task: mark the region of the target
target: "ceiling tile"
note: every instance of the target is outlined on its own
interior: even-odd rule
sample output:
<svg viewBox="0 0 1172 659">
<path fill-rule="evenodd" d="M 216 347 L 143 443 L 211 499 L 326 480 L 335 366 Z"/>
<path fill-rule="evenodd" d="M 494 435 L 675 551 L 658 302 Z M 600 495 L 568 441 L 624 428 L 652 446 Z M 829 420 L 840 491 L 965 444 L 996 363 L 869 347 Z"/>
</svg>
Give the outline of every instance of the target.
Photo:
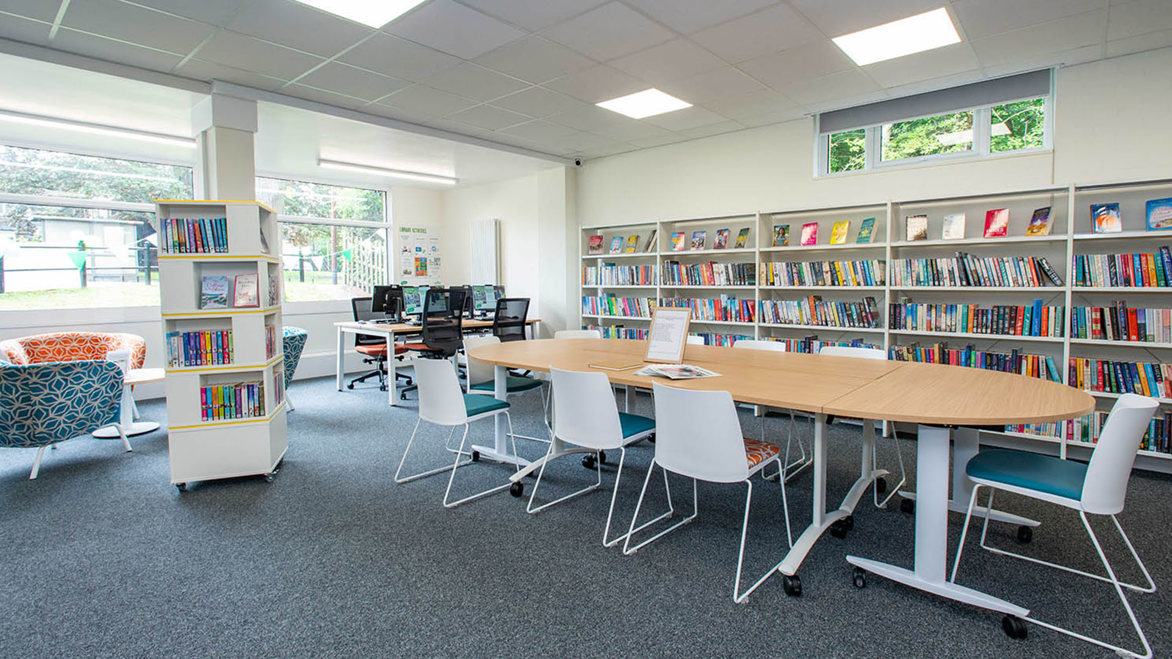
<svg viewBox="0 0 1172 659">
<path fill-rule="evenodd" d="M 646 89 L 647 84 L 608 66 L 600 65 L 545 83 L 543 86 L 593 104 Z"/>
<path fill-rule="evenodd" d="M 579 153 L 586 149 L 602 147 L 614 143 L 614 141 L 601 136 L 586 132 L 580 132 L 565 137 L 546 140 L 545 144 L 549 147 L 570 153 Z"/>
<path fill-rule="evenodd" d="M 370 28 L 335 16 L 300 3 L 287 0 L 253 0 L 227 24 L 228 29 L 325 57 L 331 57 L 375 31 Z"/>
<path fill-rule="evenodd" d="M 982 66 L 987 67 L 1010 64 L 1042 55 L 1101 43 L 1105 26 L 1106 10 L 1098 10 L 1024 28 L 1010 32 L 972 41 L 972 46 Z"/>
<path fill-rule="evenodd" d="M 583 13 L 601 4 L 607 0 L 463 0 L 463 4 L 469 5 L 489 15 L 532 31 L 537 31 Z"/>
<path fill-rule="evenodd" d="M 721 59 L 684 38 L 678 38 L 610 62 L 613 67 L 654 85 L 658 85 L 683 78 L 712 71 L 726 65 Z"/>
<path fill-rule="evenodd" d="M 427 85 L 452 93 L 482 101 L 490 100 L 513 93 L 530 86 L 529 84 L 484 68 L 470 62 L 466 62 L 456 67 L 441 72 L 427 81 Z"/>
<path fill-rule="evenodd" d="M 717 123 L 724 122 L 727 118 L 705 108 L 693 106 L 679 110 L 646 118 L 641 121 L 673 131 L 679 131 Z"/>
<path fill-rule="evenodd" d="M 778 53 L 741 63 L 738 67 L 761 82 L 779 91 L 788 93 L 788 86 L 804 81 L 851 69 L 858 69 L 832 42 L 826 40 L 811 43 Z"/>
<path fill-rule="evenodd" d="M 336 62 L 330 62 L 298 80 L 298 82 L 306 85 L 372 101 L 410 85 L 412 83 Z"/>
<path fill-rule="evenodd" d="M 663 135 L 669 132 L 665 129 L 648 123 L 644 120 L 638 120 L 622 117 L 620 122 L 589 131 L 607 138 L 624 142 L 638 138 L 646 138 Z"/>
<path fill-rule="evenodd" d="M 827 36 L 832 38 L 915 15 L 940 7 L 943 3 L 939 0 L 870 0 L 863 2 L 828 2 L 824 0 L 789 0 L 791 4 Z"/>
<path fill-rule="evenodd" d="M 282 88 L 280 92 L 293 96 L 326 104 L 351 109 L 360 109 L 366 104 L 365 100 L 306 85 L 294 83 Z"/>
<path fill-rule="evenodd" d="M 113 0 L 89 0 L 70 4 L 63 17 L 61 25 L 94 34 L 184 55 L 188 53 L 210 34 L 213 28 L 205 24 L 156 11 L 137 7 Z"/>
<path fill-rule="evenodd" d="M 1097 60 L 1103 57 L 1104 48 L 1102 44 L 1097 43 L 1090 45 L 1071 49 L 1026 55 L 1001 63 L 983 66 L 982 71 L 987 77 L 998 77 L 1050 67 L 1070 66 Z"/>
<path fill-rule="evenodd" d="M 0 19 L 0 37 L 40 45 L 47 45 L 51 24 L 29 19 L 12 16 L 5 16 Z"/>
<path fill-rule="evenodd" d="M 593 107 L 568 96 L 539 87 L 531 88 L 494 100 L 494 105 L 532 116 L 541 118 L 577 109 L 583 107 Z"/>
<path fill-rule="evenodd" d="M 467 124 L 480 128 L 495 131 L 510 126 L 529 121 L 530 117 L 507 110 L 489 105 L 480 105 L 456 113 L 447 117 L 448 120 Z"/>
<path fill-rule="evenodd" d="M 731 120 L 678 131 L 682 134 L 694 139 L 732 132 L 744 129 L 744 126 L 737 122 Z"/>
<path fill-rule="evenodd" d="M 462 61 L 458 58 L 389 34 L 379 33 L 340 56 L 337 60 L 383 74 L 416 82 L 420 82 L 443 70 L 454 67 Z"/>
<path fill-rule="evenodd" d="M 175 54 L 164 52 L 62 27 L 50 43 L 53 48 L 101 59 L 158 71 L 168 71 L 181 61 L 181 57 Z"/>
<path fill-rule="evenodd" d="M 750 13 L 767 6 L 777 4 L 777 0 L 724 0 L 705 2 L 682 2 L 678 0 L 625 0 L 631 5 L 675 30 L 686 34 L 724 22 Z"/>
<path fill-rule="evenodd" d="M 803 17 L 787 5 L 779 5 L 694 34 L 692 38 L 707 49 L 731 63 L 736 63 L 793 48 L 810 42 L 824 40 L 825 36 Z"/>
<path fill-rule="evenodd" d="M 1159 32 L 1153 32 L 1134 37 L 1110 41 L 1107 45 L 1106 57 L 1114 57 L 1172 46 L 1172 29 Z"/>
<path fill-rule="evenodd" d="M 20 16 L 50 23 L 54 21 L 60 5 L 60 2 L 49 2 L 45 0 L 0 0 L 0 11 L 6 12 Z"/>
<path fill-rule="evenodd" d="M 865 66 L 863 70 L 882 87 L 895 87 L 970 71 L 976 71 L 980 65 L 970 45 L 964 42 Z"/>
<path fill-rule="evenodd" d="M 538 36 L 530 36 L 510 43 L 476 59 L 476 63 L 514 77 L 538 84 L 588 68 L 595 64 L 592 60 L 558 44 Z"/>
<path fill-rule="evenodd" d="M 263 75 L 254 72 L 192 58 L 177 68 L 173 72 L 178 75 L 204 81 L 219 80 L 257 88 L 269 91 L 276 91 L 288 81 Z"/>
<path fill-rule="evenodd" d="M 476 105 L 477 101 L 426 86 L 417 84 L 394 93 L 379 101 L 379 105 L 386 105 L 408 113 L 426 116 L 445 116 Z"/>
<path fill-rule="evenodd" d="M 951 3 L 964 39 L 973 40 L 1035 24 L 1049 21 L 1096 9 L 1102 8 L 1103 4 L 1102 0 L 1033 0 L 1029 3 L 1018 0 L 957 0 Z"/>
<path fill-rule="evenodd" d="M 561 112 L 546 119 L 548 120 L 583 131 L 594 131 L 608 127 L 620 127 L 633 120 L 608 110 L 592 105 L 583 104 L 580 108 Z"/>
<path fill-rule="evenodd" d="M 432 0 L 385 27 L 385 31 L 464 59 L 473 59 L 518 38 L 524 36 L 524 32 L 479 12 L 449 0 Z"/>
<path fill-rule="evenodd" d="M 934 78 L 919 81 L 902 85 L 885 87 L 884 91 L 892 98 L 897 98 L 969 84 L 990 79 L 983 71 L 975 70 Z"/>
<path fill-rule="evenodd" d="M 634 145 L 622 142 L 611 142 L 605 145 L 588 149 L 581 152 L 581 156 L 585 158 L 601 158 L 633 151 L 637 149 Z"/>
<path fill-rule="evenodd" d="M 687 138 L 677 133 L 668 132 L 661 135 L 643 138 L 637 138 L 629 140 L 629 143 L 642 149 L 656 147 L 686 141 Z"/>
<path fill-rule="evenodd" d="M 1165 0 L 1133 0 L 1124 4 L 1112 5 L 1110 9 L 1107 36 L 1109 41 L 1172 29 L 1172 4 Z"/>
<path fill-rule="evenodd" d="M 731 95 L 706 101 L 703 106 L 720 114 L 739 121 L 745 117 L 782 112 L 803 112 L 802 108 L 792 100 L 781 94 L 769 89 L 764 89 L 743 94 Z"/>
<path fill-rule="evenodd" d="M 197 56 L 201 59 L 238 68 L 242 68 L 266 75 L 291 80 L 297 77 L 321 63 L 324 59 L 226 30 L 218 33 L 198 51 Z"/>
<path fill-rule="evenodd" d="M 738 122 L 743 124 L 747 127 L 757 127 L 788 122 L 801 118 L 809 112 L 799 108 L 794 109 L 756 115 L 739 119 Z"/>
<path fill-rule="evenodd" d="M 648 19 L 618 2 L 611 2 L 587 13 L 554 26 L 545 31 L 544 35 L 557 42 L 600 61 L 604 61 L 623 56 L 668 40 L 674 36 L 673 32 Z"/>
<path fill-rule="evenodd" d="M 821 108 L 847 100 L 852 105 L 873 100 L 876 93 L 880 91 L 878 86 L 861 71 L 856 68 L 800 82 L 786 87 L 785 93 L 788 97 L 809 108 Z"/>
<path fill-rule="evenodd" d="M 505 128 L 499 132 L 516 136 L 539 143 L 544 143 L 548 141 L 573 135 L 579 132 L 571 128 L 541 120 L 536 120 Z"/>
<path fill-rule="evenodd" d="M 184 17 L 219 26 L 224 26 L 243 8 L 248 4 L 249 0 L 200 0 L 196 2 L 189 0 L 134 0 L 135 3 L 172 13 Z M 44 2 L 49 6 L 55 3 Z"/>
<path fill-rule="evenodd" d="M 701 104 L 706 100 L 724 98 L 765 90 L 765 86 L 737 68 L 727 65 L 722 68 L 692 77 L 663 84 L 658 87 L 662 91 L 695 104 Z"/>
</svg>

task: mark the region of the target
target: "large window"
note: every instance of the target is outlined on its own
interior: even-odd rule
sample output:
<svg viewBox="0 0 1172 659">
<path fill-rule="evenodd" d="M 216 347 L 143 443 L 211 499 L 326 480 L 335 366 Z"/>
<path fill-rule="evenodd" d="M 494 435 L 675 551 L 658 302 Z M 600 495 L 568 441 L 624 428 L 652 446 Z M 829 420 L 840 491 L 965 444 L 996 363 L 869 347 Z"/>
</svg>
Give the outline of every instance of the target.
<svg viewBox="0 0 1172 659">
<path fill-rule="evenodd" d="M 78 308 L 157 305 L 159 301 L 153 198 L 191 198 L 192 170 L 188 167 L 81 155 L 0 145 L 0 310 L 48 308 Z"/>
<path fill-rule="evenodd" d="M 389 277 L 389 250 L 388 245 L 390 222 L 387 213 L 387 194 L 383 191 L 271 178 L 257 178 L 257 199 L 277 210 L 282 234 L 282 255 L 286 301 L 345 299 L 369 293 L 371 285 L 388 283 Z"/>
</svg>

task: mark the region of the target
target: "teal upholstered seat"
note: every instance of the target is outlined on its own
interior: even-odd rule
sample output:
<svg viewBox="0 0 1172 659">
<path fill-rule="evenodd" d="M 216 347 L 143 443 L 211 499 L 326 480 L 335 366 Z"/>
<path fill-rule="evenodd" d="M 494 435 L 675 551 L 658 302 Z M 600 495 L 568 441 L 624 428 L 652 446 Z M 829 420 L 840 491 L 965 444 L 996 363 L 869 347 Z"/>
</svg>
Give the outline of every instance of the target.
<svg viewBox="0 0 1172 659">
<path fill-rule="evenodd" d="M 619 419 L 623 437 L 626 438 L 645 432 L 655 430 L 655 423 L 654 419 L 638 415 L 619 412 Z"/>
<path fill-rule="evenodd" d="M 508 408 L 509 404 L 505 401 L 498 400 L 494 398 L 482 395 L 472 394 L 463 394 L 464 403 L 467 416 L 471 417 L 488 412 L 501 409 Z"/>
<path fill-rule="evenodd" d="M 985 449 L 968 461 L 966 472 L 969 477 L 1042 492 L 1075 500 L 1081 499 L 1087 468 L 1086 464 L 1028 452 L 1003 449 Z"/>
<path fill-rule="evenodd" d="M 506 381 L 506 389 L 507 393 L 519 393 L 541 387 L 542 382 L 535 378 L 523 376 L 508 375 Z M 483 391 L 491 393 L 495 391 L 495 380 L 490 380 L 471 385 L 470 389 L 476 391 Z"/>
</svg>

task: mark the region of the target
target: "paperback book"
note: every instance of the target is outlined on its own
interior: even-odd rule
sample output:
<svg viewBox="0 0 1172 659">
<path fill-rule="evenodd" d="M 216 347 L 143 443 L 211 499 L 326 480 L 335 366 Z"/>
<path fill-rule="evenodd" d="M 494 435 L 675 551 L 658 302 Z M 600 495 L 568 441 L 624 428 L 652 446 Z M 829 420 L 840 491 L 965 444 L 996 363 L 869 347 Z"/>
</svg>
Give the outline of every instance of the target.
<svg viewBox="0 0 1172 659">
<path fill-rule="evenodd" d="M 671 237 L 671 251 L 682 251 L 685 246 L 685 233 L 681 231 L 679 232 L 674 232 Z"/>
<path fill-rule="evenodd" d="M 1008 233 L 1009 211 L 1005 208 L 993 209 L 986 212 L 984 234 L 984 238 L 1005 237 Z"/>
<path fill-rule="evenodd" d="M 706 230 L 697 230 L 692 233 L 691 246 L 689 247 L 693 250 L 701 250 L 705 248 Z"/>
<path fill-rule="evenodd" d="M 621 252 L 624 240 L 622 236 L 616 236 L 612 239 L 610 247 L 609 253 L 614 254 L 622 253 Z"/>
<path fill-rule="evenodd" d="M 750 227 L 746 227 L 739 230 L 734 247 L 734 248 L 739 249 L 746 248 L 748 239 L 750 234 Z"/>
<path fill-rule="evenodd" d="M 1146 216 L 1147 228 L 1150 230 L 1159 230 L 1172 229 L 1172 198 L 1149 200 L 1146 203 Z"/>
<path fill-rule="evenodd" d="M 201 294 L 200 309 L 207 309 L 228 308 L 228 301 L 229 281 L 227 276 L 203 276 L 201 286 Z"/>
<path fill-rule="evenodd" d="M 918 215 L 906 216 L 906 240 L 909 242 L 914 241 L 927 240 L 928 220 L 927 215 Z"/>
<path fill-rule="evenodd" d="M 1044 236 L 1049 235 L 1050 231 L 1049 220 L 1050 220 L 1051 206 L 1035 209 L 1032 215 L 1026 232 L 1026 236 Z"/>
<path fill-rule="evenodd" d="M 873 217 L 862 220 L 856 239 L 856 243 L 864 244 L 865 243 L 871 243 L 876 219 Z"/>
<path fill-rule="evenodd" d="M 603 253 L 604 245 L 604 237 L 601 235 L 594 235 L 589 237 L 588 250 L 588 255 L 598 255 Z"/>
<path fill-rule="evenodd" d="M 728 247 L 728 242 L 730 231 L 727 227 L 717 230 L 713 249 L 724 249 Z"/>
<path fill-rule="evenodd" d="M 775 225 L 773 228 L 773 235 L 772 246 L 777 247 L 789 246 L 789 232 L 790 226 L 788 225 Z"/>
<path fill-rule="evenodd" d="M 817 244 L 818 234 L 818 225 L 817 221 L 812 223 L 807 223 L 802 225 L 801 242 L 801 246 L 809 246 Z"/>
<path fill-rule="evenodd" d="M 1095 204 L 1090 204 L 1090 211 L 1093 233 L 1114 233 L 1122 231 L 1122 226 L 1120 208 L 1119 203 L 1111 202 L 1113 203 Z"/>
<path fill-rule="evenodd" d="M 624 249 L 624 253 L 631 254 L 636 253 L 638 242 L 639 236 L 636 234 L 627 238 Z"/>
<path fill-rule="evenodd" d="M 850 221 L 848 220 L 843 220 L 834 223 L 830 240 L 830 244 L 835 245 L 840 245 L 845 243 L 849 229 Z"/>
<path fill-rule="evenodd" d="M 947 215 L 943 218 L 942 239 L 947 240 L 952 240 L 963 239 L 965 235 L 965 219 L 966 217 L 964 213 Z"/>
<path fill-rule="evenodd" d="M 653 249 L 655 246 L 657 235 L 657 229 L 653 229 L 649 237 L 644 246 L 643 253 L 649 253 L 654 251 Z"/>
<path fill-rule="evenodd" d="M 254 273 L 236 275 L 234 284 L 233 307 L 255 307 L 259 306 L 258 274 Z"/>
</svg>

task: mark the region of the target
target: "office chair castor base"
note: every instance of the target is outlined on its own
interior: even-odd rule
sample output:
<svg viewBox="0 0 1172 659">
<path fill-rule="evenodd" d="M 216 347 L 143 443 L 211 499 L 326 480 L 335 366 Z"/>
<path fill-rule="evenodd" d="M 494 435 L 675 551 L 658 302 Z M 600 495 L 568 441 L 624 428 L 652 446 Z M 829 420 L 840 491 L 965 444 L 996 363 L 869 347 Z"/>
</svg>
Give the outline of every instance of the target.
<svg viewBox="0 0 1172 659">
<path fill-rule="evenodd" d="M 1028 634 L 1026 626 L 1022 620 L 1016 616 L 1010 615 L 1005 615 L 1002 620 L 1002 629 L 1009 638 L 1014 639 L 1026 639 Z"/>
<path fill-rule="evenodd" d="M 783 584 L 784 590 L 787 596 L 798 597 L 802 595 L 802 587 L 800 577 L 797 575 L 787 575 L 783 577 Z"/>
<path fill-rule="evenodd" d="M 1032 528 L 1023 525 L 1018 527 L 1016 537 L 1018 542 L 1025 544 L 1031 542 L 1033 533 L 1032 532 Z"/>
<path fill-rule="evenodd" d="M 878 493 L 883 494 L 887 492 L 887 480 L 883 477 L 878 477 L 875 481 L 875 486 Z"/>
<path fill-rule="evenodd" d="M 516 482 L 511 484 L 509 490 L 510 495 L 516 498 L 520 498 L 523 494 L 524 490 L 524 486 L 522 482 Z"/>
<path fill-rule="evenodd" d="M 915 504 L 914 500 L 908 499 L 902 499 L 900 504 L 900 508 L 901 512 L 905 513 L 910 514 L 914 513 L 915 509 Z"/>
<path fill-rule="evenodd" d="M 859 567 L 855 567 L 853 571 L 853 583 L 856 588 L 861 589 L 866 588 L 866 571 Z"/>
</svg>

